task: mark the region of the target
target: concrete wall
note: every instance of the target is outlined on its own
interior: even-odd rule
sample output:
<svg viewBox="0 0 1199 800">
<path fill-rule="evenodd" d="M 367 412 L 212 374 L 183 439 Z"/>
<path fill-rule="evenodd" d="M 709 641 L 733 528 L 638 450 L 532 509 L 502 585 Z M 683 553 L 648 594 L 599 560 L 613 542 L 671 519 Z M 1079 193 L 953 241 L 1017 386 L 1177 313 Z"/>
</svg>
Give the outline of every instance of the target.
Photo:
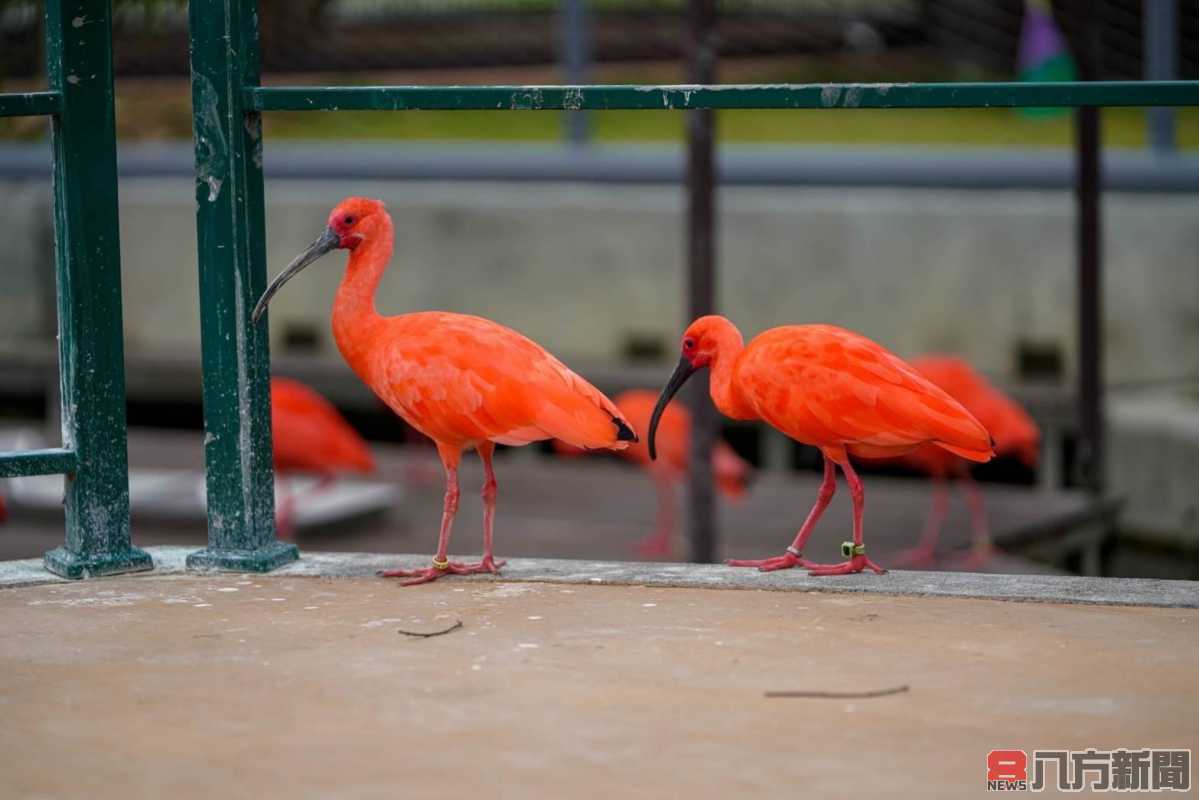
<svg viewBox="0 0 1199 800">
<path fill-rule="evenodd" d="M 1074 255 L 1073 200 L 1066 192 L 736 187 L 720 192 L 720 303 L 748 334 L 773 325 L 803 321 L 830 321 L 860 330 L 906 355 L 936 349 L 961 351 L 992 374 L 1010 374 L 1018 340 L 1057 344 L 1074 364 Z M 657 337 L 671 351 L 683 324 L 682 196 L 680 188 L 606 185 L 399 182 L 274 181 L 268 185 L 268 258 L 272 275 L 319 232 L 330 207 L 350 191 L 385 198 L 398 225 L 397 256 L 378 297 L 384 313 L 438 307 L 481 314 L 513 325 L 570 359 L 617 360 L 628 336 Z M 1107 368 L 1113 382 L 1199 374 L 1199 195 L 1110 195 L 1105 205 Z M 199 353 L 193 191 L 187 178 L 125 180 L 120 188 L 126 336 L 132 350 Z M 51 325 L 40 285 L 54 274 L 44 245 L 50 218 L 45 184 L 14 181 L 1 184 L 0 224 L 9 236 L 0 257 L 4 278 L 0 302 L 0 342 L 5 350 L 44 340 Z M 273 336 L 279 337 L 288 323 L 310 321 L 327 337 L 327 315 L 344 260 L 333 255 L 287 286 L 272 307 Z"/>
</svg>

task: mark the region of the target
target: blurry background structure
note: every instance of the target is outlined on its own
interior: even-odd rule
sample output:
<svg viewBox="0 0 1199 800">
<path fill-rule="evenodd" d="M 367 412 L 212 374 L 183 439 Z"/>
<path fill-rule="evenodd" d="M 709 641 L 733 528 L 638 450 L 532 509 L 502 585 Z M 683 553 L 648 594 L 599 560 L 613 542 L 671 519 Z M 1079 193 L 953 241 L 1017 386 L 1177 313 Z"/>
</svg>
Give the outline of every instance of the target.
<svg viewBox="0 0 1199 800">
<path fill-rule="evenodd" d="M 1047 434 L 1044 457 L 1036 476 L 1012 461 L 987 465 L 979 477 L 1055 490 L 1076 485 L 1073 388 L 1077 367 L 1072 116 L 996 110 L 725 112 L 718 114 L 718 307 L 750 332 L 789 321 L 829 321 L 859 330 L 907 357 L 936 350 L 958 352 L 1025 401 Z M 544 342 L 607 391 L 662 382 L 684 320 L 684 114 L 664 112 L 541 113 L 273 114 L 265 118 L 268 258 L 275 269 L 318 229 L 328 208 L 349 192 L 383 197 L 398 223 L 397 270 L 381 289 L 380 305 L 391 312 L 440 307 L 487 315 Z M 1103 227 L 1109 491 L 1124 499 L 1116 536 L 1104 540 L 1104 573 L 1199 577 L 1199 225 L 1199 111 L 1103 111 L 1105 197 Z M 259 0 L 265 83 L 618 83 L 687 81 L 686 3 L 681 0 Z M 185 7 L 167 0 L 118 2 L 115 50 L 122 181 L 120 202 L 131 425 L 199 429 L 199 328 Z M 716 38 L 721 82 L 1015 80 L 1027 8 L 1022 0 L 728 0 L 718 3 Z M 50 241 L 49 161 L 40 120 L 0 120 L 0 226 L 27 232 L 0 251 L 0 426 L 54 426 L 54 315 Z M 1086 57 L 1089 79 L 1199 78 L 1199 0 L 1058 0 L 1052 10 L 1068 53 Z M 326 317 L 339 270 L 331 266 L 289 289 L 272 310 L 275 364 L 327 393 L 371 439 L 401 442 L 412 438 L 346 372 L 332 345 Z M 6 88 L 42 86 L 41 3 L 0 0 L 0 80 Z M 754 429 L 728 429 L 733 445 L 753 462 L 776 470 L 809 468 L 816 455 Z M 45 543 L 5 548 L 14 533 L 0 528 L 0 554 L 35 555 Z M 429 529 L 418 526 L 397 546 L 419 549 Z"/>
</svg>

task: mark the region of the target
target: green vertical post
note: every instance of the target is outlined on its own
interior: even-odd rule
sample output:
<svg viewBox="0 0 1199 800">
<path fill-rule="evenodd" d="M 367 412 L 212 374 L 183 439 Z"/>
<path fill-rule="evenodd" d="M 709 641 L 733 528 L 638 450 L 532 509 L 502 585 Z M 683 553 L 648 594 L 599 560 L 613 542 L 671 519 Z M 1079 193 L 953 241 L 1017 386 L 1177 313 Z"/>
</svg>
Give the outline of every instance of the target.
<svg viewBox="0 0 1199 800">
<path fill-rule="evenodd" d="M 52 124 L 59 356 L 64 448 L 76 452 L 76 468 L 65 475 L 66 546 L 45 553 L 45 568 L 63 577 L 74 578 L 153 569 L 151 556 L 131 545 L 129 504 L 117 195 L 116 147 L 109 0 L 47 0 L 45 7 L 47 68 L 50 87 L 62 94 L 62 105 Z"/>
<path fill-rule="evenodd" d="M 257 15 L 254 0 L 190 0 L 193 125 L 195 160 L 208 515 L 208 548 L 188 555 L 190 568 L 268 571 L 299 557 L 295 545 L 278 541 L 275 536 L 267 325 L 251 325 L 249 315 L 266 282 L 264 232 L 261 115 L 243 107 L 243 87 L 259 85 Z"/>
</svg>

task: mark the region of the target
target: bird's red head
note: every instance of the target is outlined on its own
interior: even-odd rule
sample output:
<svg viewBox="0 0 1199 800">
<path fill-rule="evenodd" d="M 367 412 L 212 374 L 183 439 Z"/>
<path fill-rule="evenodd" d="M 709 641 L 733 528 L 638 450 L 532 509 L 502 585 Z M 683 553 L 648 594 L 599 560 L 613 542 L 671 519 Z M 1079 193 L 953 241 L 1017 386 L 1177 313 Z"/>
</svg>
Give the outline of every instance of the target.
<svg viewBox="0 0 1199 800">
<path fill-rule="evenodd" d="M 381 231 L 390 231 L 390 221 L 382 201 L 361 197 L 349 197 L 337 205 L 330 214 L 326 230 L 286 267 L 267 287 L 252 313 L 252 322 L 257 323 L 265 311 L 270 300 L 285 283 L 306 267 L 334 249 L 354 249 Z"/>
<path fill-rule="evenodd" d="M 696 370 L 709 366 L 719 353 L 725 343 L 734 340 L 741 342 L 740 334 L 730 321 L 720 315 L 708 315 L 697 319 L 687 328 L 681 339 L 681 358 L 686 361 Z"/>
<path fill-rule="evenodd" d="M 708 315 L 697 319 L 685 330 L 681 342 L 681 354 L 679 362 L 660 396 L 651 418 L 647 440 L 651 459 L 656 459 L 655 435 L 658 423 L 664 410 L 674 395 L 695 371 L 711 365 L 723 349 L 740 348 L 743 340 L 737 328 L 727 319 L 718 315 Z"/>
<path fill-rule="evenodd" d="M 386 212 L 384 204 L 379 200 L 363 197 L 348 197 L 334 208 L 328 217 L 328 230 L 334 233 L 338 239 L 337 249 L 353 249 L 370 236 Z"/>
</svg>

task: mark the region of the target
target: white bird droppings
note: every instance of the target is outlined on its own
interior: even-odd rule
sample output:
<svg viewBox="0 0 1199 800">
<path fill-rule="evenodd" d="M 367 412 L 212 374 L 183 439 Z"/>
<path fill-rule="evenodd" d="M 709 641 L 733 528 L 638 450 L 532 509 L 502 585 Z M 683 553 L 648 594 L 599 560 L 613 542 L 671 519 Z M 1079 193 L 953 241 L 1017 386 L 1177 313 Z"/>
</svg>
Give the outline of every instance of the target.
<svg viewBox="0 0 1199 800">
<path fill-rule="evenodd" d="M 529 620 L 542 620 L 544 616 L 538 615 L 530 615 L 526 618 Z"/>
<path fill-rule="evenodd" d="M 655 603 L 649 602 L 651 603 L 643 603 L 642 606 L 644 608 L 652 608 L 657 606 L 657 604 Z"/>
</svg>

